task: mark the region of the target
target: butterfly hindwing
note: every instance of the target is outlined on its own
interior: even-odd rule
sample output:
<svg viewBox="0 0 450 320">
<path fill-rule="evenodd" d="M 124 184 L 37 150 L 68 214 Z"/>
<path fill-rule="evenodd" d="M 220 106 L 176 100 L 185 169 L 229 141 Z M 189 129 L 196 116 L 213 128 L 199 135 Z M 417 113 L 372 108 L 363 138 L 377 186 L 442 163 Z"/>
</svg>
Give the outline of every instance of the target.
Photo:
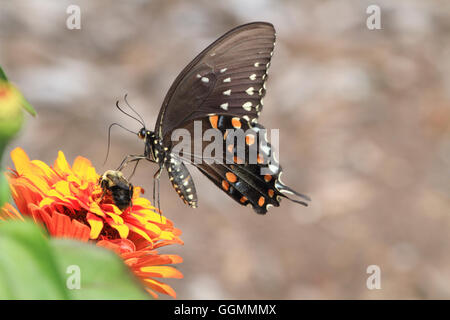
<svg viewBox="0 0 450 320">
<path fill-rule="evenodd" d="M 243 119 L 224 115 L 212 115 L 201 120 L 201 130 L 218 130 L 217 138 L 222 139 L 222 150 L 212 156 L 204 153 L 210 142 L 203 140 L 201 154 L 197 154 L 193 151 L 187 155 L 180 155 L 183 159 L 192 163 L 224 192 L 234 200 L 242 205 L 251 205 L 256 213 L 265 214 L 270 206 L 279 206 L 282 197 L 288 198 L 289 194 L 297 197 L 290 200 L 306 205 L 303 200 L 310 200 L 305 196 L 295 192 L 280 181 L 282 169 L 272 151 L 272 146 L 267 140 L 267 135 L 264 127 L 258 124 L 251 125 L 251 123 Z M 192 122 L 184 127 L 194 136 L 194 126 Z M 233 138 L 233 134 L 241 138 L 241 150 L 237 150 L 238 140 Z M 202 162 L 194 162 L 202 157 Z"/>
</svg>

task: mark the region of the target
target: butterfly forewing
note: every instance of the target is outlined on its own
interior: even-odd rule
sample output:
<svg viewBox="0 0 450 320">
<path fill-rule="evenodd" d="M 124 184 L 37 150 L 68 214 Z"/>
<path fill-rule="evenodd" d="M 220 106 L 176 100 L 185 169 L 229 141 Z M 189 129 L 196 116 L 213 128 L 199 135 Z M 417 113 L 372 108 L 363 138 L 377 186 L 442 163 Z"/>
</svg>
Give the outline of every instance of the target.
<svg viewBox="0 0 450 320">
<path fill-rule="evenodd" d="M 262 99 L 265 93 L 265 82 L 267 78 L 267 72 L 273 52 L 275 40 L 275 31 L 271 23 L 257 22 L 235 28 L 217 40 L 196 57 L 179 75 L 171 87 L 163 103 L 157 122 L 155 131 L 163 140 L 165 144 L 170 145 L 170 134 L 173 130 L 194 119 L 203 118 L 212 113 L 245 117 L 251 120 L 257 118 L 262 108 Z"/>
<path fill-rule="evenodd" d="M 243 119 L 225 115 L 212 115 L 201 120 L 202 130 L 214 129 L 220 132 L 219 136 L 223 141 L 221 153 L 215 154 L 213 158 L 204 152 L 210 141 L 203 141 L 200 155 L 194 152 L 181 156 L 187 161 L 192 163 L 224 192 L 241 205 L 251 205 L 255 212 L 265 214 L 272 205 L 278 207 L 282 198 L 288 195 L 294 195 L 298 198 L 290 200 L 306 205 L 304 201 L 309 199 L 305 196 L 295 192 L 281 182 L 282 169 L 272 152 L 272 146 L 267 140 L 265 129 L 261 124 L 252 125 Z M 232 132 L 237 132 L 239 129 L 243 137 L 242 152 L 238 152 L 236 139 L 230 139 Z M 193 133 L 193 123 L 189 122 L 184 128 Z M 202 157 L 204 161 L 200 163 L 195 161 Z M 214 159 L 219 161 L 210 161 Z"/>
</svg>

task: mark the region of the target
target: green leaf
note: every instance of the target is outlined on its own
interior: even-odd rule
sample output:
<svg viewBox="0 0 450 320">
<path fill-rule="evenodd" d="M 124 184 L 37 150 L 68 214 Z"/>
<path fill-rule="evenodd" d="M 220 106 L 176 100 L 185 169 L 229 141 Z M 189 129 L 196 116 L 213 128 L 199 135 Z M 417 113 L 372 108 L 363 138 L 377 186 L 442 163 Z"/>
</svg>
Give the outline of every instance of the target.
<svg viewBox="0 0 450 320">
<path fill-rule="evenodd" d="M 59 258 L 58 260 L 60 270 L 67 273 L 67 278 L 76 272 L 70 273 L 71 266 L 76 266 L 75 270 L 79 268 L 81 281 L 80 289 L 71 290 L 71 297 L 75 299 L 149 299 L 150 297 L 143 289 L 137 280 L 119 257 L 113 252 L 94 245 L 71 240 L 52 239 L 51 244 Z"/>
<path fill-rule="evenodd" d="M 0 67 L 0 80 L 7 81 L 8 81 L 8 80 L 5 73 L 4 72 L 1 66 Z"/>
<path fill-rule="evenodd" d="M 33 222 L 9 221 L 0 223 L 0 299 L 148 299 L 149 297 L 119 257 L 111 251 L 93 245 L 72 240 L 53 239 L 49 240 L 44 234 L 43 230 Z M 80 283 L 79 289 L 75 284 Z"/>
<path fill-rule="evenodd" d="M 29 113 L 30 113 L 34 118 L 37 114 L 33 106 L 22 96 L 22 107 Z"/>
<path fill-rule="evenodd" d="M 36 225 L 30 222 L 27 223 L 16 221 L 0 223 L 0 298 L 5 299 L 65 299 L 69 298 L 68 292 L 64 286 L 63 276 L 58 268 L 55 257 L 48 242 L 44 237 L 42 233 Z"/>
</svg>

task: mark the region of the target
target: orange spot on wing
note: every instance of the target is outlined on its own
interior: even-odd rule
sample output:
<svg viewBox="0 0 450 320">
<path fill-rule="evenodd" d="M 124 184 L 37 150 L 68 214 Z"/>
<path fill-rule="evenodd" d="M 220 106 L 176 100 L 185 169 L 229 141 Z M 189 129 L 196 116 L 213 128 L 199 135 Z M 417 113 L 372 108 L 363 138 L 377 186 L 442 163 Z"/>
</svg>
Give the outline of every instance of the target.
<svg viewBox="0 0 450 320">
<path fill-rule="evenodd" d="M 210 123 L 212 127 L 213 128 L 217 129 L 218 117 L 217 115 L 213 115 L 215 116 L 210 116 L 209 119 Z"/>
<path fill-rule="evenodd" d="M 239 118 L 237 117 L 233 117 L 232 120 L 232 124 L 234 128 L 241 128 L 241 123 Z"/>
<path fill-rule="evenodd" d="M 262 207 L 263 206 L 265 202 L 265 198 L 262 196 L 261 196 L 258 201 L 258 205 Z"/>
<path fill-rule="evenodd" d="M 237 180 L 237 179 L 236 175 L 231 172 L 227 172 L 226 175 L 227 180 L 232 183 L 236 182 Z"/>
<path fill-rule="evenodd" d="M 240 201 L 241 203 L 245 203 L 248 199 L 244 196 L 242 197 L 241 197 Z"/>
<path fill-rule="evenodd" d="M 268 192 L 269 197 L 272 198 L 274 195 L 274 190 L 273 189 L 269 189 Z"/>
<path fill-rule="evenodd" d="M 223 180 L 222 183 L 222 188 L 226 191 L 230 190 L 229 189 L 229 183 L 225 180 Z"/>
<path fill-rule="evenodd" d="M 244 160 L 243 160 L 236 156 L 234 156 L 234 162 L 238 164 L 243 164 L 245 163 Z"/>
<path fill-rule="evenodd" d="M 263 164 L 264 162 L 264 158 L 260 155 L 258 153 L 257 162 L 259 164 Z"/>
<path fill-rule="evenodd" d="M 266 182 L 270 182 L 272 178 L 272 176 L 270 175 L 266 175 L 265 174 L 264 179 Z"/>
<path fill-rule="evenodd" d="M 246 135 L 246 139 L 245 137 L 246 143 L 248 145 L 253 145 L 255 141 L 255 139 L 253 135 Z"/>
</svg>

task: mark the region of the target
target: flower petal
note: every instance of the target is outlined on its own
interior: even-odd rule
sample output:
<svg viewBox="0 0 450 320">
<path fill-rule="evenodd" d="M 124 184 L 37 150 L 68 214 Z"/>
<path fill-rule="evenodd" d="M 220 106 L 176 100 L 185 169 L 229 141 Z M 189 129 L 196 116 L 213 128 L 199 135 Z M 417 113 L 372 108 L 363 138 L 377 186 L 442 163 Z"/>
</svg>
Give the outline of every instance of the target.
<svg viewBox="0 0 450 320">
<path fill-rule="evenodd" d="M 24 219 L 20 213 L 10 204 L 6 202 L 0 210 L 0 220 L 5 220 L 10 219 L 17 220 L 21 220 L 23 221 Z"/>
<path fill-rule="evenodd" d="M 112 227 L 118 231 L 120 236 L 122 239 L 126 239 L 127 238 L 129 233 L 129 229 L 126 225 L 122 224 L 111 224 L 111 228 Z"/>
<path fill-rule="evenodd" d="M 73 175 L 73 172 L 70 167 L 67 161 L 63 152 L 59 150 L 57 159 L 55 160 L 54 167 L 55 171 L 61 176 L 63 177 L 67 175 Z"/>
<path fill-rule="evenodd" d="M 91 161 L 83 157 L 79 156 L 74 160 L 74 162 L 72 168 L 73 172 L 79 177 L 83 180 L 87 180 L 89 167 L 90 168 L 92 168 L 92 164 Z"/>
<path fill-rule="evenodd" d="M 17 172 L 19 175 L 23 175 L 25 173 L 30 171 L 30 159 L 22 148 L 15 148 L 15 149 L 11 151 L 10 155 L 15 167 Z"/>
<path fill-rule="evenodd" d="M 119 254 L 124 254 L 128 253 L 135 252 L 136 248 L 133 242 L 127 239 L 117 239 L 115 240 L 101 240 L 96 244 L 99 246 L 107 248 L 112 250 Z"/>
<path fill-rule="evenodd" d="M 171 278 L 175 278 L 179 279 L 183 278 L 183 274 L 178 270 L 173 267 L 167 266 L 146 266 L 148 267 L 143 267 L 139 270 L 141 276 L 158 277 Z"/>
<path fill-rule="evenodd" d="M 103 220 L 94 214 L 88 213 L 87 216 L 87 220 L 90 226 L 91 226 L 90 235 L 90 239 L 97 239 L 99 235 L 103 228 Z"/>
<path fill-rule="evenodd" d="M 49 184 L 52 185 L 57 182 L 59 178 L 58 177 L 53 169 L 51 168 L 45 163 L 39 160 L 32 160 L 31 163 L 37 167 L 40 168 L 43 173 L 48 181 L 49 181 Z"/>
<path fill-rule="evenodd" d="M 168 285 L 154 279 L 144 279 L 145 284 L 152 289 L 158 292 L 170 295 L 171 296 L 174 298 L 176 298 L 176 292 Z"/>
</svg>

